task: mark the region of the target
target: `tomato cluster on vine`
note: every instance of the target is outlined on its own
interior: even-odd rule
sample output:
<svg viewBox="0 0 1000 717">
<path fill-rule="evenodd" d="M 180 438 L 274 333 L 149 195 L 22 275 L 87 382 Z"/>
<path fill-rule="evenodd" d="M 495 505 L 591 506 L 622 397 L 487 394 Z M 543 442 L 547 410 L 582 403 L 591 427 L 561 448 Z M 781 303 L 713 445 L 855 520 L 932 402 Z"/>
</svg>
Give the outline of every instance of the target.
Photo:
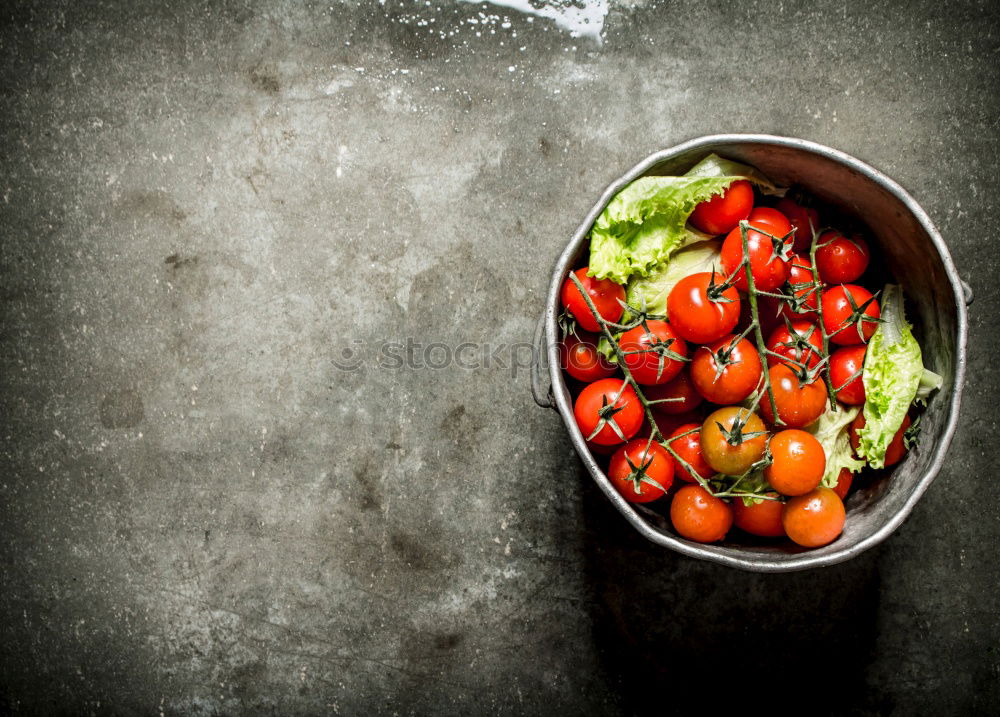
<svg viewBox="0 0 1000 717">
<path fill-rule="evenodd" d="M 841 470 L 834 485 L 822 485 L 827 460 L 823 445 L 808 429 L 828 410 L 865 404 L 863 369 L 867 343 L 880 323 L 879 297 L 860 284 L 872 258 L 868 243 L 860 236 L 820 226 L 820 212 L 784 197 L 773 206 L 756 206 L 753 185 L 741 179 L 695 208 L 688 221 L 696 230 L 721 238 L 718 266 L 682 277 L 670 290 L 662 316 L 625 302 L 625 288 L 611 280 L 588 277 L 588 267 L 577 268 L 565 281 L 561 294 L 564 316 L 563 367 L 579 384 L 574 405 L 575 420 L 593 453 L 607 457 L 607 477 L 626 500 L 655 507 L 662 504 L 677 534 L 692 541 L 713 542 L 724 540 L 734 526 L 746 534 L 766 538 L 786 537 L 804 547 L 819 547 L 838 538 L 846 520 L 844 501 L 854 481 L 850 470 Z M 886 466 L 898 461 L 906 450 L 902 440 L 909 418 L 888 451 Z M 860 412 L 851 427 L 853 437 L 865 420 Z"/>
</svg>

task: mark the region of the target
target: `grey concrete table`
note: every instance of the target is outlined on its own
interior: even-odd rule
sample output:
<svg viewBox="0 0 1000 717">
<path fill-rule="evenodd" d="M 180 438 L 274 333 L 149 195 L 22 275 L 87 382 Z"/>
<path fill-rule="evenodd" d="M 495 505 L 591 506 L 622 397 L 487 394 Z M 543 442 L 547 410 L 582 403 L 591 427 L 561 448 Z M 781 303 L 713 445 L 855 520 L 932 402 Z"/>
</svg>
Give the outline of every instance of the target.
<svg viewBox="0 0 1000 717">
<path fill-rule="evenodd" d="M 968 713 L 998 710 L 997 518 L 996 250 L 1000 31 L 994 3 L 909 3 L 873 10 L 870 3 L 585 3 L 579 12 L 432 1 L 413 3 L 58 3 L 5 3 L 1 11 L 2 176 L 0 180 L 3 310 L 0 368 L 2 552 L 2 711 L 30 714 L 290 714 L 661 713 L 755 701 L 813 705 L 816 712 Z M 855 561 L 816 573 L 748 575 L 678 557 L 642 542 L 583 477 L 557 415 L 533 407 L 515 347 L 529 339 L 554 257 L 605 184 L 650 151 L 718 130 L 796 135 L 843 149 L 881 168 L 911 191 L 938 224 L 974 289 L 967 401 L 950 460 L 911 518 L 886 544 Z M 440 366 L 463 341 L 462 365 Z"/>
</svg>

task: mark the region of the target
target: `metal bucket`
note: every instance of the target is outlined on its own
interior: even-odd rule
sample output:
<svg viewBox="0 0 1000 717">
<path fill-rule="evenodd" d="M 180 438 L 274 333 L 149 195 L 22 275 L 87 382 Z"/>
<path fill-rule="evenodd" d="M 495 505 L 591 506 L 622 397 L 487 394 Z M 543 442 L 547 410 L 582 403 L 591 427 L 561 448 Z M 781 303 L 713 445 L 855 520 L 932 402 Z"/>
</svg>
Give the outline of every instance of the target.
<svg viewBox="0 0 1000 717">
<path fill-rule="evenodd" d="M 850 559 L 884 540 L 901 524 L 938 473 L 955 430 L 964 378 L 967 325 L 966 305 L 971 302 L 971 291 L 958 275 L 944 241 L 924 211 L 904 189 L 877 170 L 840 151 L 804 140 L 764 135 L 716 135 L 699 138 L 650 155 L 609 186 L 581 224 L 557 261 L 535 338 L 536 355 L 545 357 L 551 386 L 543 388 L 543 369 L 536 361 L 532 375 L 532 391 L 538 405 L 559 410 L 582 461 L 608 499 L 641 534 L 652 541 L 682 554 L 748 570 L 762 572 L 783 572 L 830 565 Z M 869 228 L 868 237 L 882 255 L 887 266 L 906 290 L 911 314 L 927 367 L 944 377 L 943 387 L 933 396 L 923 417 L 920 442 L 891 474 L 853 493 L 846 504 L 848 518 L 842 535 L 828 546 L 808 550 L 789 544 L 752 546 L 733 543 L 699 544 L 679 537 L 660 514 L 625 502 L 593 458 L 573 417 L 573 401 L 559 366 L 559 291 L 566 275 L 582 258 L 591 226 L 608 202 L 624 187 L 639 176 L 682 174 L 710 152 L 754 166 L 783 186 L 800 185 L 822 200 L 866 222 Z"/>
</svg>

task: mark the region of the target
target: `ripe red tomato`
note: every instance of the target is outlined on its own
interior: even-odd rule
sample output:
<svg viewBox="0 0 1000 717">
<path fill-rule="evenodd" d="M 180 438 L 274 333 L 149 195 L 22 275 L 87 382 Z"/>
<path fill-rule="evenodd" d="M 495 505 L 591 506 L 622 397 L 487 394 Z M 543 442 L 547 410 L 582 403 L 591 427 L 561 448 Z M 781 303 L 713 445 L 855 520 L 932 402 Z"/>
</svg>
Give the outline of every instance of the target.
<svg viewBox="0 0 1000 717">
<path fill-rule="evenodd" d="M 765 345 L 769 351 L 784 358 L 768 355 L 767 362 L 770 367 L 780 363 L 784 364 L 795 370 L 800 370 L 803 366 L 808 369 L 818 364 L 823 355 L 822 336 L 821 331 L 817 325 L 806 320 L 798 319 L 777 327 L 772 331 Z"/>
<path fill-rule="evenodd" d="M 867 289 L 854 284 L 845 284 L 832 287 L 824 291 L 821 298 L 825 329 L 831 342 L 840 345 L 854 345 L 868 342 L 877 327 L 877 320 L 880 316 L 880 308 L 878 303 Z"/>
<path fill-rule="evenodd" d="M 758 416 L 747 409 L 735 406 L 730 406 L 716 410 L 706 418 L 701 429 L 701 451 L 706 461 L 715 471 L 728 475 L 741 475 L 764 456 L 767 446 L 767 433 L 763 423 Z M 741 424 L 739 431 L 735 430 L 735 425 L 738 420 Z"/>
<path fill-rule="evenodd" d="M 817 377 L 811 381 L 803 381 L 786 364 L 779 364 L 769 369 L 769 376 L 779 416 L 785 428 L 800 428 L 810 425 L 825 412 L 827 401 L 827 391 L 822 381 Z M 768 422 L 775 426 L 773 413 L 768 395 L 764 395 L 760 402 L 760 410 Z"/>
<path fill-rule="evenodd" d="M 782 520 L 784 504 L 781 500 L 762 500 L 749 506 L 745 505 L 743 499 L 735 498 L 732 503 L 735 525 L 746 532 L 761 537 L 777 537 L 785 535 Z M 764 494 L 776 498 L 779 494 L 772 492 Z"/>
<path fill-rule="evenodd" d="M 699 485 L 687 485 L 680 488 L 674 496 L 670 508 L 670 515 L 673 526 L 679 535 L 693 541 L 707 543 L 722 540 L 732 525 L 733 519 L 732 508 L 723 500 L 712 495 Z"/>
<path fill-rule="evenodd" d="M 806 494 L 791 498 L 785 505 L 782 521 L 786 534 L 796 543 L 805 547 L 819 547 L 830 543 L 840 535 L 844 526 L 846 514 L 842 501 L 830 488 L 819 487 Z"/>
<path fill-rule="evenodd" d="M 905 431 L 911 426 L 911 420 L 908 414 L 886 449 L 884 466 L 889 467 L 899 462 L 907 452 L 904 440 Z M 852 423 L 849 430 L 849 436 L 852 448 L 857 456 L 859 442 L 858 432 L 867 424 L 862 411 L 857 416 Z"/>
<path fill-rule="evenodd" d="M 839 348 L 830 355 L 830 378 L 838 400 L 849 405 L 862 405 L 865 401 L 865 392 L 862 373 L 867 347 L 862 345 Z"/>
<path fill-rule="evenodd" d="M 773 488 L 780 493 L 787 496 L 803 495 L 817 487 L 821 482 L 826 466 L 826 456 L 822 444 L 811 434 L 795 428 L 778 432 L 771 439 L 769 445 L 773 462 L 764 469 L 764 476 Z"/>
<path fill-rule="evenodd" d="M 619 346 L 625 354 L 624 361 L 636 382 L 645 385 L 663 384 L 674 378 L 681 370 L 688 355 L 687 343 L 675 334 L 670 324 L 661 320 L 647 320 L 646 325 L 648 332 L 642 325 L 623 333 L 619 340 Z"/>
<path fill-rule="evenodd" d="M 838 476 L 837 484 L 831 489 L 840 497 L 842 501 L 845 500 L 853 481 L 853 475 L 848 468 L 842 468 Z"/>
<path fill-rule="evenodd" d="M 690 216 L 689 221 L 695 228 L 707 234 L 716 235 L 728 232 L 742 220 L 746 219 L 750 214 L 753 203 L 753 188 L 748 180 L 736 180 L 724 192 L 698 204 Z"/>
<path fill-rule="evenodd" d="M 673 458 L 658 442 L 639 439 L 630 441 L 619 448 L 611 458 L 607 475 L 620 493 L 629 501 L 635 503 L 649 502 L 663 497 L 673 482 L 674 466 Z"/>
<path fill-rule="evenodd" d="M 847 283 L 855 281 L 863 274 L 869 264 L 870 254 L 867 244 L 861 237 L 856 235 L 849 238 L 836 231 L 828 231 L 819 237 L 816 255 L 817 268 L 822 281 L 832 284 Z"/>
<path fill-rule="evenodd" d="M 624 301 L 625 297 L 624 287 L 608 279 L 597 279 L 587 276 L 588 267 L 585 267 L 574 272 L 583 285 L 601 317 L 608 321 L 616 322 L 622 317 L 623 309 L 619 301 Z M 600 331 L 600 325 L 589 308 L 583 296 L 572 281 L 568 277 L 561 288 L 561 304 L 570 312 L 583 330 L 594 332 Z"/>
<path fill-rule="evenodd" d="M 741 304 L 738 291 L 732 285 L 719 292 L 718 285 L 725 281 L 725 277 L 715 272 L 703 272 L 690 275 L 680 280 L 672 289 L 667 299 L 667 314 L 675 332 L 684 339 L 696 343 L 707 343 L 718 339 L 731 332 L 739 320 Z"/>
<path fill-rule="evenodd" d="M 617 369 L 615 365 L 609 362 L 597 349 L 597 342 L 596 337 L 585 334 L 575 336 L 571 334 L 564 339 L 561 349 L 561 355 L 564 368 L 572 377 L 585 382 L 591 382 L 614 375 Z"/>
<path fill-rule="evenodd" d="M 756 289 L 763 291 L 774 291 L 785 281 L 789 272 L 789 260 L 776 254 L 771 237 L 750 228 L 747 237 L 751 271 Z M 736 287 L 744 292 L 748 290 L 745 272 L 740 266 L 744 258 L 741 228 L 736 226 L 727 236 L 723 243 L 721 254 L 721 262 L 727 276 L 734 276 L 733 280 Z M 750 225 L 779 238 L 785 237 L 791 230 L 791 225 L 785 217 L 775 210 L 766 208 L 757 208 L 752 211 L 748 220 Z M 784 250 L 791 250 L 791 237 L 783 244 Z"/>
<path fill-rule="evenodd" d="M 783 198 L 776 203 L 776 209 L 785 215 L 795 230 L 794 239 L 794 251 L 799 252 L 809 251 L 812 239 L 812 232 L 820 229 L 818 212 L 814 209 L 803 207 L 790 199 Z"/>
<path fill-rule="evenodd" d="M 787 235 L 792 231 L 792 227 L 788 219 L 783 213 L 776 209 L 767 207 L 757 207 L 752 211 L 748 220 L 751 225 L 758 228 L 762 231 L 766 231 L 779 237 L 783 237 Z"/>
<path fill-rule="evenodd" d="M 612 445 L 623 442 L 634 436 L 641 426 L 644 412 L 638 397 L 630 385 L 620 379 L 609 378 L 597 381 L 586 386 L 577 398 L 574 408 L 574 414 L 578 425 L 586 440 L 601 445 Z"/>
<path fill-rule="evenodd" d="M 722 405 L 738 403 L 751 394 L 759 384 L 762 374 L 761 360 L 754 345 L 745 338 L 734 343 L 735 336 L 730 335 L 710 344 L 696 348 L 691 365 L 691 377 L 696 389 L 708 401 Z"/>
<path fill-rule="evenodd" d="M 699 405 L 703 399 L 694 386 L 689 371 L 685 369 L 680 371 L 674 378 L 666 383 L 646 388 L 644 393 L 648 401 L 671 400 L 652 404 L 653 412 L 676 415 L 691 411 Z"/>
<path fill-rule="evenodd" d="M 696 474 L 705 479 L 712 477 L 716 472 L 705 460 L 701 451 L 700 434 L 700 423 L 691 422 L 683 424 L 674 430 L 667 441 L 675 453 L 687 463 Z M 697 479 L 682 464 L 675 460 L 675 474 L 679 479 L 691 483 L 696 483 Z"/>
<path fill-rule="evenodd" d="M 805 257 L 793 254 L 789 266 L 788 287 L 792 296 L 796 297 L 796 307 L 785 301 L 781 301 L 781 311 L 790 318 L 803 318 L 814 320 L 818 318 L 819 292 L 814 281 L 811 262 Z"/>
</svg>

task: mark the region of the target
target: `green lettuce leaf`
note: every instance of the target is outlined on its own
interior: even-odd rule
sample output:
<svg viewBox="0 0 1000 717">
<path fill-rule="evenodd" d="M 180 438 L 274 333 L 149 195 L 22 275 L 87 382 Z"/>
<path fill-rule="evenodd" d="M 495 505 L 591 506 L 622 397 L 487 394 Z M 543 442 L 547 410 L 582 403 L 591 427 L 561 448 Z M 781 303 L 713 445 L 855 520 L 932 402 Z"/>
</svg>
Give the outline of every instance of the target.
<svg viewBox="0 0 1000 717">
<path fill-rule="evenodd" d="M 933 392 L 941 387 L 944 379 L 939 375 L 924 367 L 921 376 L 916 395 L 916 399 L 921 400 L 926 400 Z"/>
<path fill-rule="evenodd" d="M 633 275 L 647 276 L 651 270 L 685 245 L 709 238 L 686 225 L 687 219 L 699 203 L 725 191 L 733 181 L 744 178 L 756 183 L 767 193 L 781 192 L 755 169 L 710 154 L 683 176 L 644 176 L 632 182 L 614 197 L 595 222 L 591 232 L 589 275 L 623 284 Z"/>
<path fill-rule="evenodd" d="M 850 425 L 861 409 L 857 406 L 848 407 L 839 405 L 836 411 L 831 410 L 828 402 L 827 409 L 816 422 L 804 429 L 812 434 L 822 445 L 826 456 L 826 466 L 821 485 L 832 489 L 836 484 L 842 469 L 846 468 L 853 473 L 863 469 L 865 462 L 854 457 L 848 431 Z"/>
<path fill-rule="evenodd" d="M 685 173 L 685 177 L 723 177 L 744 178 L 756 185 L 764 194 L 778 196 L 785 196 L 786 189 L 773 184 L 768 178 L 756 169 L 748 165 L 723 158 L 713 153 L 706 157 Z"/>
<path fill-rule="evenodd" d="M 597 347 L 597 351 L 606 358 L 609 362 L 617 365 L 618 361 L 617 354 L 611 343 L 603 333 L 598 340 Z"/>
<path fill-rule="evenodd" d="M 887 285 L 883 292 L 881 316 L 883 320 L 869 342 L 862 376 L 865 389 L 866 401 L 864 405 L 865 426 L 858 432 L 858 455 L 867 459 L 871 467 L 883 468 L 886 450 L 900 427 L 911 404 L 917 395 L 924 373 L 921 350 L 904 316 L 903 293 L 899 285 Z M 932 376 L 928 381 L 928 394 L 931 385 L 939 385 Z"/>
<path fill-rule="evenodd" d="M 667 315 L 667 299 L 671 290 L 683 278 L 691 274 L 710 271 L 721 267 L 721 244 L 717 239 L 695 243 L 680 250 L 669 260 L 658 265 L 645 277 L 633 276 L 626 285 L 626 301 L 630 306 L 641 308 L 644 302 L 647 313 Z M 721 275 L 716 280 L 721 283 L 725 277 Z"/>
<path fill-rule="evenodd" d="M 773 489 L 765 478 L 763 469 L 759 469 L 742 478 L 738 478 L 729 488 L 734 488 L 741 493 L 752 494 L 739 497 L 747 508 L 766 500 L 760 496 L 772 491 Z"/>
</svg>

